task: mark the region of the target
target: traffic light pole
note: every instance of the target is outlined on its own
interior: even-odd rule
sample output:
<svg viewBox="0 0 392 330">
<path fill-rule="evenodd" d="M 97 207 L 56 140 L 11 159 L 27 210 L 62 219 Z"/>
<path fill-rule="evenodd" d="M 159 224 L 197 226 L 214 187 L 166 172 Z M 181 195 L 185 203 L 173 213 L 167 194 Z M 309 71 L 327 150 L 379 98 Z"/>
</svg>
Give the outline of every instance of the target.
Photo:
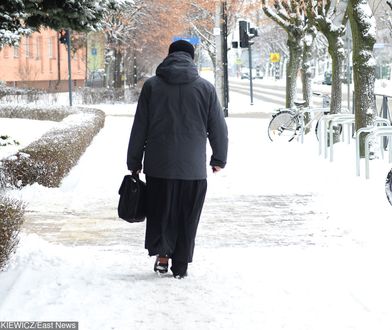
<svg viewBox="0 0 392 330">
<path fill-rule="evenodd" d="M 251 43 L 249 43 L 248 48 L 249 66 L 249 70 L 250 88 L 250 97 L 251 101 L 250 105 L 253 105 L 253 82 L 252 65 L 252 52 Z"/>
<path fill-rule="evenodd" d="M 68 60 L 68 83 L 69 99 L 69 103 L 71 107 L 72 105 L 72 83 L 71 64 L 71 38 L 70 31 L 68 28 L 67 33 L 68 36 L 67 41 Z"/>
</svg>

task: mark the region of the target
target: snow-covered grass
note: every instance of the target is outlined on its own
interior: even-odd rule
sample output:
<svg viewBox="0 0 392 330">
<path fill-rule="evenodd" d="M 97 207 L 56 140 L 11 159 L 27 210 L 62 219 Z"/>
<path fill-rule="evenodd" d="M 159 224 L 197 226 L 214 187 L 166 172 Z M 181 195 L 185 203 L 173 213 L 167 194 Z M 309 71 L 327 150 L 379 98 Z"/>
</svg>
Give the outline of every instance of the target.
<svg viewBox="0 0 392 330">
<path fill-rule="evenodd" d="M 36 184 L 13 193 L 29 203 L 25 230 L 19 249 L 7 271 L 0 275 L 0 320 L 79 320 L 81 329 L 228 329 L 349 330 L 391 330 L 392 314 L 389 301 L 392 294 L 392 269 L 389 264 L 389 255 L 392 245 L 391 207 L 386 198 L 384 188 L 385 178 L 391 166 L 386 160 L 371 160 L 370 180 L 355 176 L 354 143 L 335 146 L 335 162 L 331 163 L 318 155 L 318 147 L 313 133 L 305 137 L 305 143 L 276 144 L 269 141 L 267 135 L 268 119 L 228 117 L 230 146 L 227 168 L 215 175 L 209 173 L 207 198 L 199 229 L 194 260 L 187 279 L 178 281 L 169 276 L 159 277 L 152 272 L 152 261 L 143 248 L 144 224 L 131 225 L 116 218 L 117 190 L 126 171 L 126 151 L 132 120 L 123 110 L 105 105 L 107 117 L 105 126 L 59 188 L 46 188 Z M 269 113 L 275 105 L 256 101 L 250 108 L 248 97 L 232 93 L 229 113 L 251 113 L 257 108 Z"/>
</svg>

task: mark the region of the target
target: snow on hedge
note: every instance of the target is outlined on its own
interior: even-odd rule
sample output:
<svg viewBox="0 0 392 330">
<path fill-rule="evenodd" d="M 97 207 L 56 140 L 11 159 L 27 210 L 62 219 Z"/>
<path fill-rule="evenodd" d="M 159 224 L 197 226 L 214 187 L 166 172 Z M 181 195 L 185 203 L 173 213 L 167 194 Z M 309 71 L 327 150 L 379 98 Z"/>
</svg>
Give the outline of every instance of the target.
<svg viewBox="0 0 392 330">
<path fill-rule="evenodd" d="M 18 243 L 18 237 L 22 223 L 23 223 L 24 205 L 22 202 L 0 195 L 0 271 L 5 267 L 10 256 L 15 250 Z"/>
<path fill-rule="evenodd" d="M 22 149 L 17 153 L 5 159 L 0 163 L 2 170 L 0 181 L 0 186 L 7 187 L 19 187 L 35 183 L 35 182 L 48 187 L 56 187 L 77 162 L 91 142 L 94 137 L 104 125 L 105 117 L 104 112 L 95 109 L 73 108 L 65 107 L 41 108 L 24 106 L 18 107 L 0 106 L 0 117 L 23 118 L 46 120 L 61 121 L 61 123 L 51 130 L 44 134 L 41 138 Z"/>
<path fill-rule="evenodd" d="M 45 105 L 45 107 L 39 106 L 31 106 L 27 104 L 21 105 L 13 103 L 9 104 L 0 105 L 0 118 L 15 118 L 39 120 L 48 120 L 60 122 L 65 118 L 70 115 L 84 110 L 85 109 L 67 107 L 65 106 L 51 106 Z"/>
</svg>

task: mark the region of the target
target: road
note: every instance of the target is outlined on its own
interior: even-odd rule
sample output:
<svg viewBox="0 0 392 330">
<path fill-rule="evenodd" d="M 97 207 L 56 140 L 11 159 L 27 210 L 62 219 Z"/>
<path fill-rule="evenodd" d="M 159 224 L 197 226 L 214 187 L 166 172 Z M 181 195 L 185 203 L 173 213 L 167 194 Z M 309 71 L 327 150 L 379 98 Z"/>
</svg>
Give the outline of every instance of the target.
<svg viewBox="0 0 392 330">
<path fill-rule="evenodd" d="M 281 80 L 273 83 L 269 80 L 253 79 L 253 93 L 254 99 L 269 103 L 275 105 L 277 108 L 285 106 L 285 97 L 286 93 L 285 88 L 285 81 Z M 249 80 L 231 79 L 229 81 L 229 91 L 246 95 L 250 95 L 250 88 Z M 331 85 L 313 84 L 313 92 L 330 95 L 331 93 Z M 378 113 L 380 113 L 383 101 L 382 96 L 385 93 L 376 90 L 376 100 Z M 347 84 L 342 84 L 342 105 L 347 107 Z M 314 95 L 313 98 L 313 102 L 315 106 L 322 106 L 322 97 Z M 300 82 L 298 81 L 297 100 L 303 100 L 302 93 L 302 87 Z M 389 109 L 392 109 L 392 97 L 389 97 L 388 101 Z M 350 94 L 353 93 L 353 84 L 350 87 Z M 353 100 L 351 96 L 350 101 L 350 107 L 352 107 Z M 259 113 L 258 117 L 262 117 Z"/>
</svg>

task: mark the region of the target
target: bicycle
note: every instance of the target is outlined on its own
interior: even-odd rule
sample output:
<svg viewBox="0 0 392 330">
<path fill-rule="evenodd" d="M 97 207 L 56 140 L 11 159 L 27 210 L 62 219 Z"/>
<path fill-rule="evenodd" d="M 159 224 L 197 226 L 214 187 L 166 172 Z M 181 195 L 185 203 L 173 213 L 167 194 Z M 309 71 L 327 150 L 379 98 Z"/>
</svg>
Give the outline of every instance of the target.
<svg viewBox="0 0 392 330">
<path fill-rule="evenodd" d="M 295 101 L 294 103 L 295 107 L 279 109 L 273 116 L 268 126 L 268 136 L 271 141 L 278 141 L 278 140 L 290 142 L 298 135 L 302 135 L 310 127 L 314 121 L 318 121 L 315 127 L 315 132 L 318 139 L 318 123 L 323 114 L 329 114 L 329 108 L 325 107 L 329 104 L 329 96 L 314 92 L 313 94 L 319 96 L 323 96 L 323 108 L 315 108 L 305 107 L 306 101 Z M 309 122 L 305 123 L 305 113 L 311 113 L 314 115 Z"/>
<path fill-rule="evenodd" d="M 386 195 L 389 202 L 392 206 L 392 169 L 391 169 L 388 174 L 386 179 L 385 188 Z"/>
</svg>

